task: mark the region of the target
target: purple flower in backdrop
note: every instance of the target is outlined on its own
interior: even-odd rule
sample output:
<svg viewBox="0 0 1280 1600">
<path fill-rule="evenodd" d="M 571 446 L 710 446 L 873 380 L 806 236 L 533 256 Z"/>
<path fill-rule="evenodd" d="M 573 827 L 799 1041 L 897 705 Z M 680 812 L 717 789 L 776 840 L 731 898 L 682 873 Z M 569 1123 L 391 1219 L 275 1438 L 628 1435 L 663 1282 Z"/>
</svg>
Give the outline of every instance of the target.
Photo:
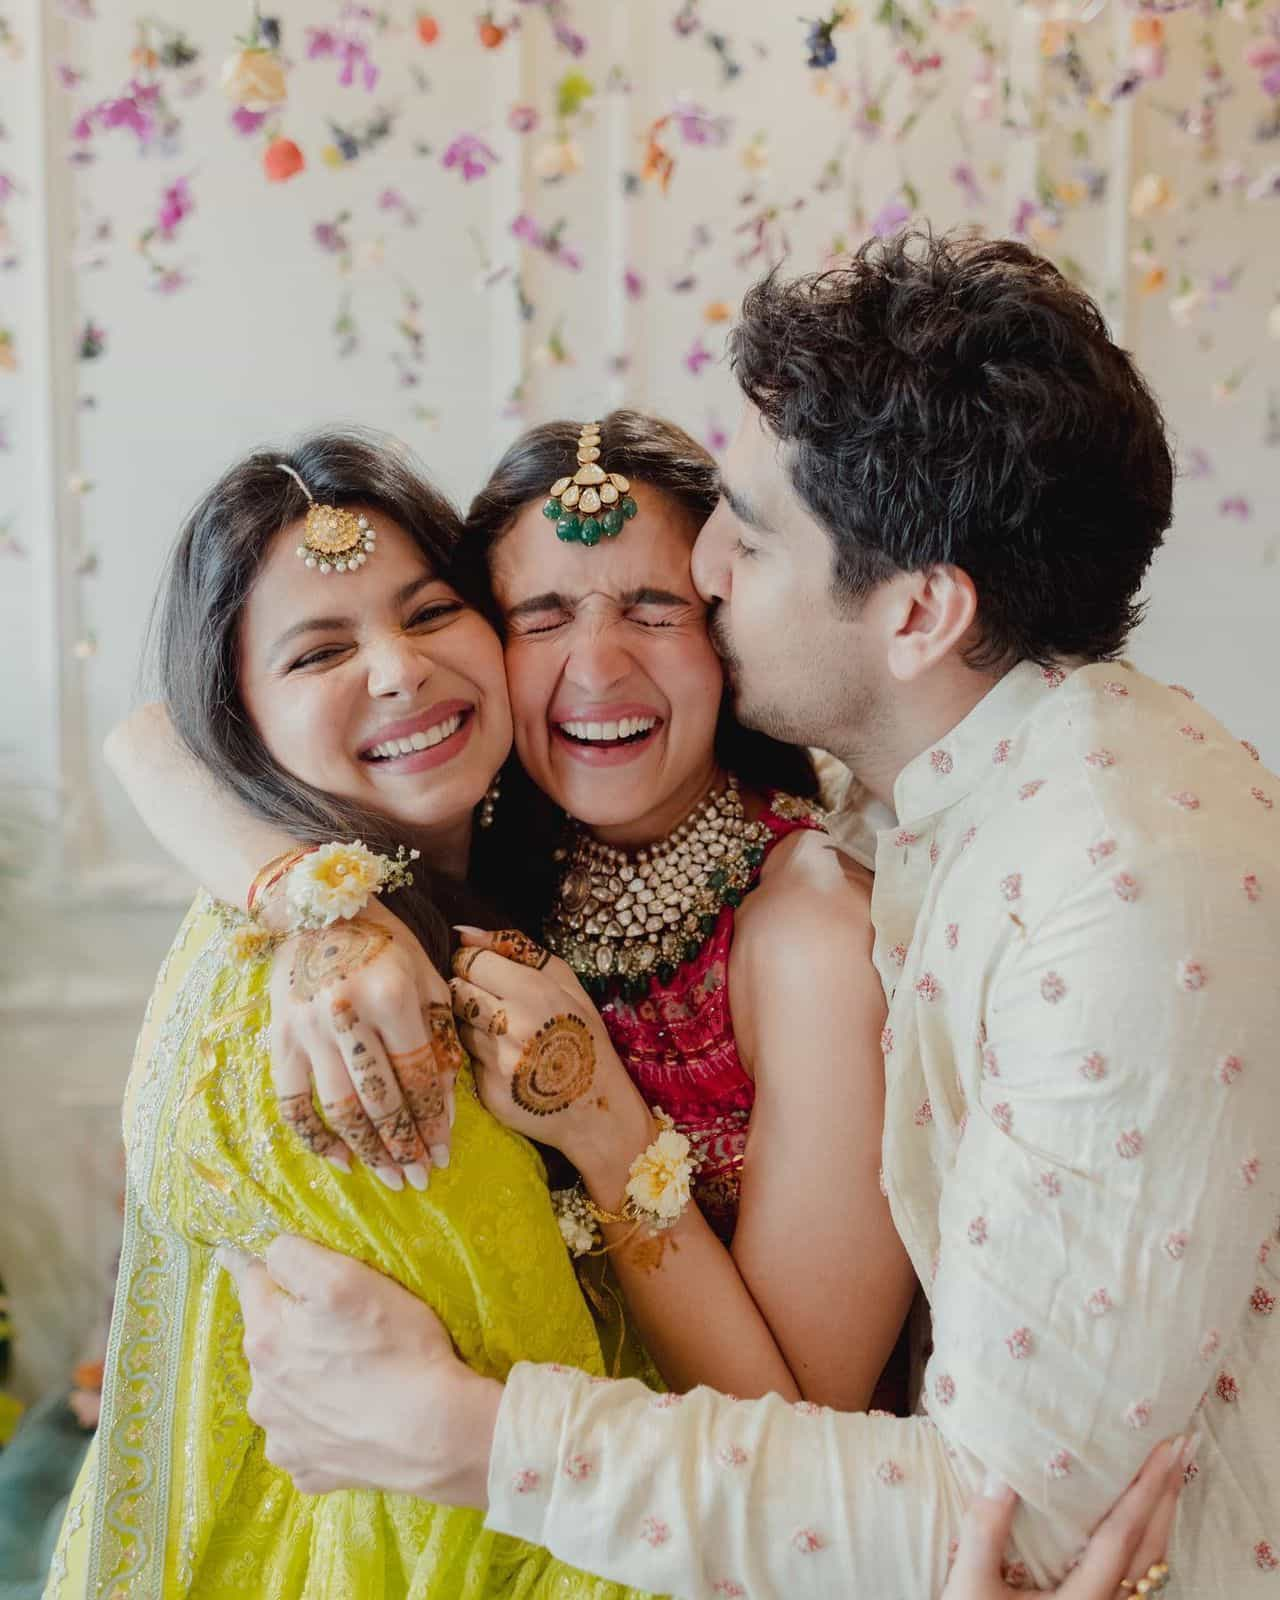
<svg viewBox="0 0 1280 1600">
<path fill-rule="evenodd" d="M 195 209 L 188 179 L 183 177 L 164 190 L 155 229 L 163 239 L 171 239 L 179 225 Z"/>
<path fill-rule="evenodd" d="M 882 238 L 896 233 L 911 217 L 911 209 L 899 197 L 895 197 L 884 205 L 872 220 L 871 227 L 875 235 Z"/>
<path fill-rule="evenodd" d="M 232 113 L 230 119 L 231 125 L 237 133 L 246 136 L 251 136 L 259 130 L 270 114 L 269 111 L 254 111 L 239 105 Z"/>
<path fill-rule="evenodd" d="M 59 62 L 56 70 L 59 83 L 62 88 L 69 90 L 78 86 L 82 79 L 83 74 L 67 62 Z"/>
<path fill-rule="evenodd" d="M 1233 516 L 1241 520 L 1248 520 L 1251 515 L 1251 504 L 1244 496 L 1237 495 L 1224 498 L 1220 503 L 1219 508 L 1220 516 Z"/>
<path fill-rule="evenodd" d="M 951 174 L 952 179 L 963 192 L 968 203 L 976 209 L 982 207 L 985 198 L 972 165 L 967 162 L 961 162 L 954 167 Z"/>
<path fill-rule="evenodd" d="M 1187 451 L 1185 462 L 1182 467 L 1182 476 L 1186 479 L 1195 479 L 1204 478 L 1212 475 L 1213 469 L 1210 459 L 1206 451 L 1199 447 L 1193 447 Z"/>
<path fill-rule="evenodd" d="M 341 63 L 339 82 L 343 87 L 353 85 L 358 72 L 366 90 L 372 90 L 378 81 L 379 70 L 370 57 L 367 45 L 357 37 L 326 28 L 310 27 L 307 31 L 307 58 L 311 60 L 320 59 L 338 59 Z"/>
<path fill-rule="evenodd" d="M 685 143 L 692 145 L 722 145 L 728 140 L 730 123 L 727 118 L 715 118 L 704 108 L 687 100 L 678 99 L 672 109 L 670 118 L 678 128 Z"/>
<path fill-rule="evenodd" d="M 346 251 L 349 247 L 348 241 L 338 222 L 323 221 L 314 225 L 312 231 L 313 242 L 325 253 L 336 254 Z"/>
<path fill-rule="evenodd" d="M 79 142 L 88 141 L 96 128 L 107 130 L 125 128 L 134 133 L 145 147 L 157 132 L 155 111 L 160 97 L 159 85 L 144 85 L 134 80 L 124 93 L 115 98 L 104 100 L 77 118 L 72 127 L 72 138 Z"/>
<path fill-rule="evenodd" d="M 512 235 L 531 247 L 538 249 L 573 271 L 581 271 L 583 259 L 579 251 L 564 244 L 562 238 L 564 223 L 560 222 L 550 231 L 543 231 L 529 213 L 521 212 L 511 224 Z"/>
<path fill-rule="evenodd" d="M 446 148 L 442 157 L 442 164 L 446 169 L 459 168 L 464 181 L 468 183 L 487 174 L 491 165 L 497 163 L 501 157 L 483 140 L 472 133 L 464 133 L 455 137 Z"/>
<path fill-rule="evenodd" d="M 708 418 L 706 441 L 707 448 L 714 455 L 719 455 L 729 446 L 729 436 L 713 412 Z"/>
<path fill-rule="evenodd" d="M 13 179 L 6 173 L 0 172 L 0 205 L 11 198 L 17 191 L 17 186 Z"/>
<path fill-rule="evenodd" d="M 694 376 L 699 376 L 703 368 L 714 360 L 712 352 L 708 350 L 700 335 L 683 358 L 685 368 Z"/>
<path fill-rule="evenodd" d="M 637 300 L 643 297 L 645 290 L 645 279 L 633 269 L 628 268 L 624 273 L 624 287 L 627 297 L 632 300 Z"/>
<path fill-rule="evenodd" d="M 190 281 L 189 275 L 182 268 L 170 268 L 157 271 L 151 281 L 150 286 L 154 292 L 168 297 L 186 287 Z"/>
<path fill-rule="evenodd" d="M 539 115 L 536 108 L 531 105 L 524 104 L 513 106 L 508 116 L 508 127 L 517 134 L 525 134 L 534 131 L 539 123 Z"/>
<path fill-rule="evenodd" d="M 533 217 L 527 213 L 523 212 L 516 217 L 511 226 L 512 235 L 523 242 L 535 246 L 541 244 L 541 234 Z"/>
<path fill-rule="evenodd" d="M 1019 203 L 1011 222 L 1011 233 L 1016 237 L 1025 237 L 1030 222 L 1037 214 L 1038 208 L 1035 202 L 1025 198 Z"/>
</svg>

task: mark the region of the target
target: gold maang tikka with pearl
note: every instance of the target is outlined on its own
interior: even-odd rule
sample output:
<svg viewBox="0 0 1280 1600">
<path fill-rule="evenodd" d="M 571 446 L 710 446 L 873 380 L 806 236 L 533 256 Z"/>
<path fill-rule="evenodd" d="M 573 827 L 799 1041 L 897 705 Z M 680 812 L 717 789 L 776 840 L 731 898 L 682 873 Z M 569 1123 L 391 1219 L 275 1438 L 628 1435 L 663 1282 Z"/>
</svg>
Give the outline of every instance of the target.
<svg viewBox="0 0 1280 1600">
<path fill-rule="evenodd" d="M 358 570 L 376 549 L 376 532 L 364 514 L 317 501 L 299 474 L 286 463 L 277 463 L 277 468 L 291 477 L 301 488 L 309 503 L 303 526 L 303 541 L 295 551 L 306 566 L 323 574 Z"/>
<path fill-rule="evenodd" d="M 562 541 L 594 546 L 603 538 L 615 538 L 626 522 L 637 515 L 638 507 L 629 492 L 630 484 L 626 476 L 608 471 L 600 462 L 601 448 L 600 423 L 589 423 L 582 428 L 577 444 L 577 469 L 573 474 L 560 477 L 550 486 L 549 497 L 542 507 L 544 516 L 554 522 L 557 535 Z"/>
</svg>

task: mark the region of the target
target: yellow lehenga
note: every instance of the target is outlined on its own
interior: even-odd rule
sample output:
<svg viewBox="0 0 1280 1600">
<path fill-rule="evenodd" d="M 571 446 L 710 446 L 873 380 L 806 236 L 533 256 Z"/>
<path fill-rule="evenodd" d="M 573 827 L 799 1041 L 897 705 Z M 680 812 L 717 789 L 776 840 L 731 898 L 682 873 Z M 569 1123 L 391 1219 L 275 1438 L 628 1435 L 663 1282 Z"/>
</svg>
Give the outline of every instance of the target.
<svg viewBox="0 0 1280 1600">
<path fill-rule="evenodd" d="M 460 1080 L 450 1168 L 433 1174 L 428 1193 L 389 1191 L 363 1167 L 346 1177 L 305 1151 L 277 1115 L 269 1079 L 267 965 L 235 966 L 211 901 L 202 895 L 192 907 L 157 978 L 124 1101 L 127 1160 L 126 1226 L 98 1433 L 70 1503 L 46 1589 L 46 1600 L 158 1600 L 255 1596 L 270 1600 L 622 1600 L 637 1593 L 568 1568 L 529 1544 L 484 1530 L 480 1513 L 432 1506 L 408 1496 L 357 1490 L 306 1496 L 264 1458 L 263 1436 L 245 1412 L 250 1379 L 242 1348 L 238 1301 L 213 1252 L 224 1241 L 258 1254 L 281 1231 L 297 1232 L 363 1260 L 408 1287 L 439 1314 L 468 1365 L 499 1378 L 519 1359 L 567 1363 L 597 1374 L 604 1370 L 601 1342 L 559 1234 L 540 1157 L 530 1144 L 498 1125 Z"/>
</svg>

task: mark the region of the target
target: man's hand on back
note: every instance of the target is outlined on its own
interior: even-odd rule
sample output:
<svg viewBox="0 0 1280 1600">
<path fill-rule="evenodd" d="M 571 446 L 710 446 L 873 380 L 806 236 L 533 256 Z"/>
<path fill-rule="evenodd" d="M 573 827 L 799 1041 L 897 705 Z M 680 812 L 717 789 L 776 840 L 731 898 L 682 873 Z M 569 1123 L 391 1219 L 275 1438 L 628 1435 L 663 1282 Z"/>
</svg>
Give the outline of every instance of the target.
<svg viewBox="0 0 1280 1600">
<path fill-rule="evenodd" d="M 270 1244 L 263 1264 L 237 1251 L 220 1251 L 220 1259 L 235 1281 L 244 1316 L 244 1347 L 253 1375 L 248 1414 L 267 1434 L 266 1458 L 290 1474 L 298 1488 L 310 1494 L 359 1487 L 411 1493 L 434 1503 L 485 1507 L 489 1456 L 502 1387 L 477 1375 L 456 1358 L 444 1328 L 429 1308 L 397 1284 L 367 1266 L 301 1238 L 285 1235 Z"/>
</svg>

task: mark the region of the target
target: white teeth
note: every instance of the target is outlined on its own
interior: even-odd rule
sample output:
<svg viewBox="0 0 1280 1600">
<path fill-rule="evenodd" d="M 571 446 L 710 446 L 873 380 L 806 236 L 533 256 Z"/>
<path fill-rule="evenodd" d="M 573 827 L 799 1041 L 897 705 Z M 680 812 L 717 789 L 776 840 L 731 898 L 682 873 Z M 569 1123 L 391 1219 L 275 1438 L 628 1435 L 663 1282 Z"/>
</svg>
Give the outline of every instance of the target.
<svg viewBox="0 0 1280 1600">
<path fill-rule="evenodd" d="M 657 725 L 658 719 L 653 717 L 633 717 L 603 723 L 571 721 L 560 724 L 564 732 L 577 740 L 595 742 L 617 742 L 650 730 Z"/>
<path fill-rule="evenodd" d="M 462 715 L 458 713 L 425 731 L 419 731 L 408 737 L 386 741 L 371 748 L 368 755 L 375 758 L 385 759 L 418 752 L 435 746 L 456 733 L 462 722 Z"/>
</svg>

